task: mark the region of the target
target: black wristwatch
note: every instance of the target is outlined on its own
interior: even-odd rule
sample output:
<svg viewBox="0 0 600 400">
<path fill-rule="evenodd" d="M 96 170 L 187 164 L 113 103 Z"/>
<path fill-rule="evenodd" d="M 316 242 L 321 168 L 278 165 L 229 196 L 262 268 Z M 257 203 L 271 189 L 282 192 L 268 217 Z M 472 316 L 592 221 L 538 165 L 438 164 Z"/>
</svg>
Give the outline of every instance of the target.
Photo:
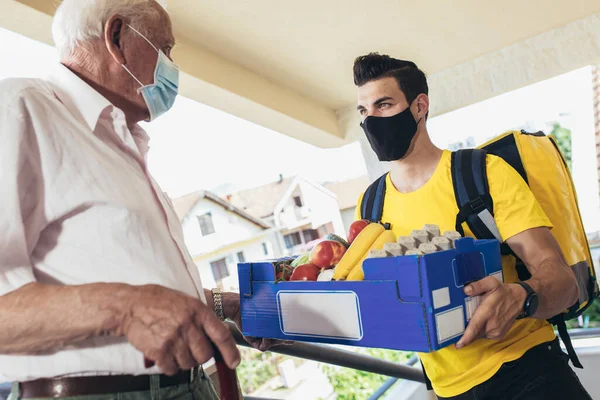
<svg viewBox="0 0 600 400">
<path fill-rule="evenodd" d="M 522 313 L 516 319 L 520 319 L 533 316 L 537 311 L 539 303 L 539 299 L 537 294 L 531 287 L 531 286 L 524 282 L 515 282 L 524 288 L 527 292 L 527 296 L 523 305 Z"/>
</svg>

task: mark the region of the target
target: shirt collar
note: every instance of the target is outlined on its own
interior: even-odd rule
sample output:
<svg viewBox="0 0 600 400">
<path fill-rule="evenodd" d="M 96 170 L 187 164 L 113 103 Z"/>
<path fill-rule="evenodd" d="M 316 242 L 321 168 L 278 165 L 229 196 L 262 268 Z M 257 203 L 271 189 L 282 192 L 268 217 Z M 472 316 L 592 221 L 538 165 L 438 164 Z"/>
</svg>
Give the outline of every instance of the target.
<svg viewBox="0 0 600 400">
<path fill-rule="evenodd" d="M 137 147 L 142 157 L 146 161 L 147 159 L 147 154 L 150 148 L 149 144 L 150 138 L 146 131 L 137 124 L 130 130 L 133 137 Z"/>
<path fill-rule="evenodd" d="M 61 102 L 68 108 L 70 112 L 83 118 L 83 119 L 93 132 L 95 128 L 101 113 L 108 107 L 114 107 L 109 101 L 80 78 L 65 66 L 60 64 L 52 70 L 49 77 L 49 81 L 55 84 L 55 93 Z"/>
<path fill-rule="evenodd" d="M 108 108 L 118 110 L 112 103 L 61 63 L 49 73 L 48 79 L 52 84 L 54 92 L 58 98 L 74 116 L 81 118 L 93 132 L 102 113 Z M 149 137 L 143 128 L 136 124 L 130 131 L 139 150 L 143 158 L 147 156 Z M 126 141 L 125 137 L 121 137 L 121 140 Z"/>
</svg>

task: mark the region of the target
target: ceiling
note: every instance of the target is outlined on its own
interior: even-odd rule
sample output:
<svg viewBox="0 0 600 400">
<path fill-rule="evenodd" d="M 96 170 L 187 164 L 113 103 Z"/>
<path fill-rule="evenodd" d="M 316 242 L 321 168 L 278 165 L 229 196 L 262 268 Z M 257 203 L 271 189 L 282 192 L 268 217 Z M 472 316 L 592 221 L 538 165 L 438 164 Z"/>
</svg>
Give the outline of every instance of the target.
<svg viewBox="0 0 600 400">
<path fill-rule="evenodd" d="M 469 0 L 441 0 L 409 1 L 403 0 L 372 2 L 352 0 L 305 0 L 301 1 L 245 0 L 232 1 L 214 0 L 169 0 L 168 6 L 177 34 L 253 71 L 278 84 L 288 87 L 329 107 L 337 109 L 353 102 L 355 96 L 351 71 L 353 61 L 356 56 L 373 51 L 413 60 L 429 75 L 459 64 L 600 11 L 600 0 L 515 0 L 493 1 Z"/>
<path fill-rule="evenodd" d="M 600 0 L 485 0 L 387 0 L 371 3 L 354 0 L 162 0 L 171 15 L 178 43 L 172 56 L 182 69 L 181 88 L 182 95 L 281 133 L 321 147 L 336 147 L 362 136 L 358 128 L 357 116 L 352 106 L 356 96 L 351 70 L 354 57 L 373 51 L 415 61 L 429 76 L 430 90 L 437 100 L 431 104 L 434 116 L 588 65 L 600 63 Z M 61 0 L 0 0 L 0 26 L 51 45 L 50 27 L 54 9 Z"/>
</svg>

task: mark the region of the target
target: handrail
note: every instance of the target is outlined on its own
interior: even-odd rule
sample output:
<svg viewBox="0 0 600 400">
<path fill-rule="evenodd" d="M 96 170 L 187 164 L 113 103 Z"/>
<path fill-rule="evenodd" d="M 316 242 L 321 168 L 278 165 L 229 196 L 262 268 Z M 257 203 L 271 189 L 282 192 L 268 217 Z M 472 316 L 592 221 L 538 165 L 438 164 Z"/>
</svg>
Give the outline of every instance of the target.
<svg viewBox="0 0 600 400">
<path fill-rule="evenodd" d="M 272 347 L 269 351 L 280 354 L 307 359 L 348 368 L 374 373 L 391 377 L 368 399 L 375 400 L 379 398 L 400 379 L 404 379 L 421 383 L 425 383 L 425 379 L 421 369 L 412 367 L 419 360 L 415 354 L 404 364 L 398 364 L 359 354 L 325 345 L 297 342 L 293 344 Z M 568 331 L 571 338 L 583 338 L 600 337 L 600 328 L 588 328 L 586 329 L 572 329 Z M 251 347 L 244 339 L 235 324 L 228 322 L 229 328 L 237 344 L 244 347 Z"/>
<path fill-rule="evenodd" d="M 351 352 L 346 350 L 336 349 L 330 346 L 305 343 L 301 342 L 296 342 L 290 345 L 286 345 L 274 346 L 268 350 L 272 352 L 306 359 L 382 375 L 424 383 L 425 379 L 421 369 L 394 363 L 368 356 Z M 238 346 L 251 347 L 244 339 L 242 335 L 233 323 L 228 323 L 231 332 Z"/>
<path fill-rule="evenodd" d="M 277 400 L 279 399 L 267 398 L 259 397 L 249 396 L 245 396 L 244 395 L 243 400 Z"/>
<path fill-rule="evenodd" d="M 569 335 L 572 339 L 575 338 L 583 338 L 600 337 L 600 327 L 596 328 L 585 328 L 569 329 L 568 331 Z"/>
<path fill-rule="evenodd" d="M 390 378 L 384 382 L 380 388 L 378 389 L 370 396 L 368 400 L 377 400 L 381 398 L 398 380 L 398 378 Z M 418 356 L 415 354 L 410 357 L 404 365 L 411 366 L 416 364 L 419 360 Z"/>
<path fill-rule="evenodd" d="M 570 337 L 574 339 L 592 338 L 596 338 L 600 337 L 600 328 L 575 328 L 568 330 Z M 397 378 L 391 378 L 384 382 L 380 388 L 371 395 L 368 400 L 378 400 L 397 382 Z M 418 356 L 414 355 L 405 365 L 413 365 L 418 361 Z M 558 335 L 558 332 L 555 333 Z"/>
</svg>

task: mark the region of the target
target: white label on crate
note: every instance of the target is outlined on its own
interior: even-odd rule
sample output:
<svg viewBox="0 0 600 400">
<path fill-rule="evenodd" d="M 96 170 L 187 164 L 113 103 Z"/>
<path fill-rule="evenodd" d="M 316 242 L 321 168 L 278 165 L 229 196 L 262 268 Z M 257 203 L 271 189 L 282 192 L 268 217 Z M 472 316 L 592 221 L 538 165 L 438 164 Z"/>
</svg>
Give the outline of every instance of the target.
<svg viewBox="0 0 600 400">
<path fill-rule="evenodd" d="M 466 297 L 465 300 L 465 308 L 467 321 L 470 321 L 481 301 L 481 297 L 479 294 L 478 296 L 470 297 Z"/>
<path fill-rule="evenodd" d="M 432 291 L 433 303 L 434 309 L 436 309 L 444 307 L 450 305 L 450 296 L 449 289 L 450 288 L 447 287 L 443 288 Z"/>
<path fill-rule="evenodd" d="M 460 306 L 453 309 L 439 313 L 435 315 L 437 335 L 438 337 L 438 343 L 441 344 L 446 341 L 459 336 L 464 332 L 465 326 L 463 314 L 463 307 Z"/>
<path fill-rule="evenodd" d="M 279 291 L 277 297 L 280 320 L 280 328 L 283 333 L 289 335 L 345 339 L 354 340 L 361 340 L 363 336 L 362 321 L 361 322 L 359 299 L 355 292 L 349 291 Z"/>
<path fill-rule="evenodd" d="M 502 271 L 500 271 L 490 274 L 490 276 L 495 278 L 499 280 L 501 282 L 503 282 L 503 275 Z"/>
</svg>

